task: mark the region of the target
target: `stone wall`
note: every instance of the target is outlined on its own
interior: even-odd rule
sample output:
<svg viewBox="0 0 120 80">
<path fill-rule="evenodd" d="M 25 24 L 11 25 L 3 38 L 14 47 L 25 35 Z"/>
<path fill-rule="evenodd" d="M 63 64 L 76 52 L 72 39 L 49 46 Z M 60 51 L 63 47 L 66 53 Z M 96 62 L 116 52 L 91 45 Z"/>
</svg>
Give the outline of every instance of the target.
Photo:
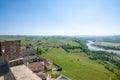
<svg viewBox="0 0 120 80">
<path fill-rule="evenodd" d="M 4 59 L 4 55 L 2 55 L 2 45 L 1 47 L 2 43 L 1 41 L 0 44 L 0 65 L 4 65 L 5 63 Z"/>
<path fill-rule="evenodd" d="M 23 63 L 23 58 L 19 58 L 14 60 L 9 61 L 9 67 L 17 66 L 18 65 L 22 65 Z"/>
<path fill-rule="evenodd" d="M 9 70 L 8 77 L 9 75 L 9 80 L 16 80 L 16 79 L 11 70 Z"/>
<path fill-rule="evenodd" d="M 44 66 L 44 62 L 35 62 L 28 64 L 28 66 L 32 71 L 36 73 L 42 71 L 46 70 L 45 69 Z"/>
<path fill-rule="evenodd" d="M 18 40 L 13 40 L 15 41 L 8 41 L 0 42 L 0 65 L 7 63 L 9 66 L 9 61 L 14 60 L 20 58 L 22 58 L 21 46 L 20 43 L 22 41 Z M 13 62 L 15 63 L 19 63 L 19 61 L 17 62 Z"/>
<path fill-rule="evenodd" d="M 0 56 L 0 65 L 4 65 L 5 64 L 3 56 Z"/>
<path fill-rule="evenodd" d="M 22 57 L 21 51 L 20 47 L 21 49 L 20 40 L 16 40 L 14 41 L 5 41 L 5 45 L 4 43 L 5 47 L 5 54 L 7 54 L 9 62 L 11 60 L 12 60 Z"/>
</svg>

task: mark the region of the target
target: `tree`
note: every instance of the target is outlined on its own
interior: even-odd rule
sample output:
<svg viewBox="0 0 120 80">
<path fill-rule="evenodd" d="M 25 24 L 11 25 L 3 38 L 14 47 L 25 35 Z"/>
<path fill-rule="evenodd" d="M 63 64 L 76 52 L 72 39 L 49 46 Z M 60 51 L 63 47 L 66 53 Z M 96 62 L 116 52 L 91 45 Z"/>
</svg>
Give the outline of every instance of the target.
<svg viewBox="0 0 120 80">
<path fill-rule="evenodd" d="M 40 56 L 42 54 L 42 50 L 40 48 L 39 50 Z"/>
</svg>

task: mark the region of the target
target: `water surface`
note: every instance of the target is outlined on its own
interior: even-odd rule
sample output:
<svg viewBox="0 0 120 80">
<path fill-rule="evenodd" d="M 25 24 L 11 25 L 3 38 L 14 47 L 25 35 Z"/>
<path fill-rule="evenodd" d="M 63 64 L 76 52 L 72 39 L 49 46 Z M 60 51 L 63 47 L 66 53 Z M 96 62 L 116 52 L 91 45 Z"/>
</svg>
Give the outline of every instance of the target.
<svg viewBox="0 0 120 80">
<path fill-rule="evenodd" d="M 104 51 L 111 52 L 115 53 L 120 54 L 120 50 L 116 50 L 108 49 L 107 50 L 96 46 L 91 45 L 95 43 L 92 41 L 88 41 L 88 44 L 87 42 L 88 49 L 93 50 L 99 50 Z"/>
</svg>

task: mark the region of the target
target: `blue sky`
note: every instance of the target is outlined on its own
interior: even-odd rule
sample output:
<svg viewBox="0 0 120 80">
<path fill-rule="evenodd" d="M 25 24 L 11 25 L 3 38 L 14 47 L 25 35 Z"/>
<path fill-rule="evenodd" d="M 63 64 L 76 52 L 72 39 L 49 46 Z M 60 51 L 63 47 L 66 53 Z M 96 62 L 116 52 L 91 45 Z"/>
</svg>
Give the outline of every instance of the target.
<svg viewBox="0 0 120 80">
<path fill-rule="evenodd" d="M 0 35 L 120 35 L 120 0 L 0 0 Z"/>
</svg>

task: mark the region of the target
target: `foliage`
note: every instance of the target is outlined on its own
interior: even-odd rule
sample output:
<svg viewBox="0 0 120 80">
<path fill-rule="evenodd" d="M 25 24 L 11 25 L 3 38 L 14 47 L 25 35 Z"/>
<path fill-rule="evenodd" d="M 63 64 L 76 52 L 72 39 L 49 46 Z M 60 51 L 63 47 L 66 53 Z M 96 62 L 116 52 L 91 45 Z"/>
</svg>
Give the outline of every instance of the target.
<svg viewBox="0 0 120 80">
<path fill-rule="evenodd" d="M 69 44 L 65 45 L 62 46 L 62 47 L 66 52 L 70 52 L 70 50 L 72 50 L 79 49 L 80 52 L 80 47 L 81 46 L 73 46 Z"/>
<path fill-rule="evenodd" d="M 95 46 L 97 46 L 101 48 L 108 49 L 116 50 L 120 50 L 120 46 L 106 46 L 93 44 Z"/>
<path fill-rule="evenodd" d="M 92 51 L 91 54 L 92 55 L 88 58 L 94 60 L 99 60 L 99 63 L 102 63 L 106 69 L 107 69 L 116 75 L 116 78 L 114 75 L 114 80 L 120 80 L 120 69 L 119 71 L 120 67 L 120 57 L 117 55 L 116 54 L 103 51 Z M 112 78 L 113 78 L 113 77 L 112 76 Z"/>
<path fill-rule="evenodd" d="M 116 66 L 120 69 L 120 57 L 113 53 L 111 53 L 104 51 L 93 51 L 92 50 L 91 55 L 89 58 L 93 60 L 101 60 L 102 62 L 106 62 L 107 61 Z"/>
<path fill-rule="evenodd" d="M 90 52 L 87 46 L 86 45 L 86 41 L 78 39 L 74 41 L 78 43 L 79 43 L 80 47 L 80 49 L 88 55 L 90 54 Z"/>
<path fill-rule="evenodd" d="M 90 54 L 87 46 L 86 47 L 86 42 L 82 40 L 78 39 L 74 39 L 74 40 L 71 41 L 73 42 L 67 42 L 70 44 L 63 45 L 62 48 L 67 52 L 75 53 L 78 52 L 85 52 L 86 54 Z M 71 45 L 71 43 L 72 43 L 72 44 Z"/>
</svg>

